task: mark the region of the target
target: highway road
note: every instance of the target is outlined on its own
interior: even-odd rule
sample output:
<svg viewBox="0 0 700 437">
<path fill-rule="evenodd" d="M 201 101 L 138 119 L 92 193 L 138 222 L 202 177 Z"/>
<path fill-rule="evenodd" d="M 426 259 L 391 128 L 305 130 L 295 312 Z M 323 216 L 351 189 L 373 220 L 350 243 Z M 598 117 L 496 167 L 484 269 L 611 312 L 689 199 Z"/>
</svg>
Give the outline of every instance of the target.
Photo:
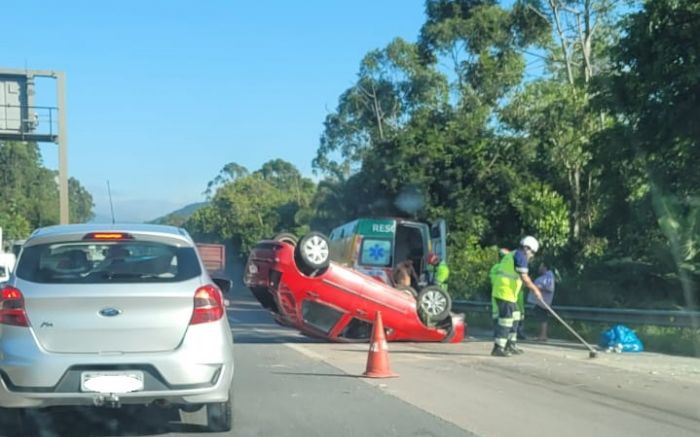
<svg viewBox="0 0 700 437">
<path fill-rule="evenodd" d="M 473 338 L 459 345 L 441 344 L 390 343 L 390 363 L 400 377 L 389 379 L 367 379 L 359 377 L 366 365 L 367 344 L 331 344 L 320 342 L 274 324 L 268 314 L 260 308 L 245 289 L 237 289 L 233 296 L 229 315 L 236 342 L 236 373 L 234 387 L 234 430 L 228 434 L 204 433 L 202 414 L 194 413 L 183 419 L 175 410 L 156 407 L 109 410 L 65 408 L 36 411 L 19 421 L 5 410 L 0 416 L 0 435 L 85 436 L 197 436 L 201 435 L 268 436 L 472 436 L 620 436 L 700 436 L 700 360 L 654 354 L 603 354 L 591 361 L 584 349 L 569 343 L 524 344 L 525 355 L 503 359 L 489 357 L 489 338 Z"/>
</svg>

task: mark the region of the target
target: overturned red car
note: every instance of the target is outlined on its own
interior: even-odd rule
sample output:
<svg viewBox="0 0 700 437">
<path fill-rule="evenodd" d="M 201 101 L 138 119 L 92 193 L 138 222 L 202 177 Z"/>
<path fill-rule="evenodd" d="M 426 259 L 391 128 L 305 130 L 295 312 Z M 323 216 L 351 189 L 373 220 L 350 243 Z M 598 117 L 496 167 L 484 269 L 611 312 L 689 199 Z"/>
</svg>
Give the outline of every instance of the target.
<svg viewBox="0 0 700 437">
<path fill-rule="evenodd" d="M 313 232 L 303 237 L 298 243 L 292 238 L 286 237 L 259 242 L 251 251 L 244 271 L 244 281 L 261 305 L 272 312 L 279 323 L 295 328 L 308 335 L 341 342 L 369 341 L 376 312 L 381 311 L 387 341 L 461 342 L 465 338 L 466 328 L 463 315 L 451 314 L 449 296 L 439 287 L 425 287 L 416 295 L 392 287 L 372 277 L 330 261 L 329 240 L 322 234 Z"/>
</svg>

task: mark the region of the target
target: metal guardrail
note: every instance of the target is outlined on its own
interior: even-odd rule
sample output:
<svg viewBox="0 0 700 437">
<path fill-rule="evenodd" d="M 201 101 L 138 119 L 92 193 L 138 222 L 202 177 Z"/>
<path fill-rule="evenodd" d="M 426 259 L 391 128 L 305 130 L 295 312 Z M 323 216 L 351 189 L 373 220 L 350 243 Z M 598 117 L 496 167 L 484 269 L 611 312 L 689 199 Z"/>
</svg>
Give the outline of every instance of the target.
<svg viewBox="0 0 700 437">
<path fill-rule="evenodd" d="M 700 311 L 656 310 L 624 309 L 618 309 L 587 307 L 561 306 L 553 306 L 553 308 L 562 318 L 571 320 L 606 323 L 617 323 L 633 325 L 640 325 L 663 326 L 685 328 L 700 328 Z M 482 301 L 471 301 L 455 300 L 453 304 L 453 310 L 463 312 L 491 313 L 491 303 Z M 526 305 L 526 319 L 527 317 L 527 308 L 532 308 L 532 305 Z"/>
</svg>

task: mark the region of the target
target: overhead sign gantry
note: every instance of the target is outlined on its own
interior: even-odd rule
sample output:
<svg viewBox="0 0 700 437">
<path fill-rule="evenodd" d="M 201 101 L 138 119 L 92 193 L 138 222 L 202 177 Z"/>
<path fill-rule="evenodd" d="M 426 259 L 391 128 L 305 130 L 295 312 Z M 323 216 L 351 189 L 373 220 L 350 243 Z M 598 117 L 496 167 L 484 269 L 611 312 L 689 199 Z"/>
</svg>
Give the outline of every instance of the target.
<svg viewBox="0 0 700 437">
<path fill-rule="evenodd" d="M 47 70 L 32 70 L 6 69 L 0 68 L 0 140 L 39 142 L 51 142 L 58 145 L 59 153 L 59 196 L 60 224 L 69 224 L 67 145 L 66 109 L 65 102 L 65 76 L 63 72 Z M 35 82 L 36 77 L 55 78 L 57 95 L 56 106 L 34 106 Z"/>
</svg>

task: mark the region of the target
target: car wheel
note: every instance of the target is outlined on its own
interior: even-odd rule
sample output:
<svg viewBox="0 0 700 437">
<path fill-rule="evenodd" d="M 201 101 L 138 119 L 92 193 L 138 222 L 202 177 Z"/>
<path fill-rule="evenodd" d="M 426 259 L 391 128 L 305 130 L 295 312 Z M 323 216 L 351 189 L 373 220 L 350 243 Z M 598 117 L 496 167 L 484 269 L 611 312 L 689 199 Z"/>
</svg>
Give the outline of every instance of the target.
<svg viewBox="0 0 700 437">
<path fill-rule="evenodd" d="M 276 241 L 284 242 L 289 244 L 293 246 L 297 246 L 298 238 L 294 235 L 290 233 L 280 233 L 276 235 L 272 238 Z"/>
<path fill-rule="evenodd" d="M 206 404 L 207 426 L 208 429 L 213 432 L 228 432 L 232 427 L 232 406 L 230 401 L 226 402 L 220 403 L 210 403 Z"/>
<path fill-rule="evenodd" d="M 328 238 L 323 234 L 316 232 L 312 232 L 302 237 L 295 249 L 295 258 L 297 262 L 297 267 L 304 273 L 308 275 L 326 269 L 330 262 L 330 250 Z"/>
<path fill-rule="evenodd" d="M 178 408 L 182 411 L 186 413 L 194 413 L 200 410 L 204 407 L 204 404 L 183 404 L 178 406 Z"/>
<path fill-rule="evenodd" d="M 451 299 L 449 293 L 438 286 L 429 286 L 422 289 L 418 295 L 417 301 L 419 314 L 422 320 L 433 322 L 439 322 L 445 319 L 450 315 L 451 307 Z"/>
<path fill-rule="evenodd" d="M 0 408 L 0 430 L 14 430 L 18 431 L 22 428 L 23 410 L 11 408 Z"/>
</svg>

